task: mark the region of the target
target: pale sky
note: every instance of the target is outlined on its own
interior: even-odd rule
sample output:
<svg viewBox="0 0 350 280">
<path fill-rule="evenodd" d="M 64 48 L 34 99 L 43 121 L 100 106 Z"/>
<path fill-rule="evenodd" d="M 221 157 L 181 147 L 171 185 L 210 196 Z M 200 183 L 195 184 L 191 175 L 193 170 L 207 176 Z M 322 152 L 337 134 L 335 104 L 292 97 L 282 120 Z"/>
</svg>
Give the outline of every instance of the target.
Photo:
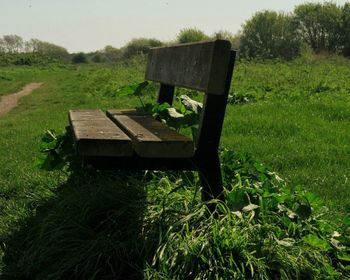
<svg viewBox="0 0 350 280">
<path fill-rule="evenodd" d="M 291 12 L 295 6 L 307 2 L 322 2 L 324 1 L 284 0 L 0 0 L 0 37 L 9 34 L 17 34 L 26 40 L 35 38 L 65 47 L 71 52 L 83 51 L 87 52 L 101 49 L 108 45 L 120 48 L 133 38 L 143 37 L 159 39 L 165 41 L 173 40 L 181 29 L 188 27 L 195 27 L 210 35 L 219 30 L 225 30 L 235 33 L 240 29 L 241 25 L 257 11 L 269 9 L 268 10 Z M 350 0 L 339 0 L 332 2 L 342 5 Z"/>
</svg>

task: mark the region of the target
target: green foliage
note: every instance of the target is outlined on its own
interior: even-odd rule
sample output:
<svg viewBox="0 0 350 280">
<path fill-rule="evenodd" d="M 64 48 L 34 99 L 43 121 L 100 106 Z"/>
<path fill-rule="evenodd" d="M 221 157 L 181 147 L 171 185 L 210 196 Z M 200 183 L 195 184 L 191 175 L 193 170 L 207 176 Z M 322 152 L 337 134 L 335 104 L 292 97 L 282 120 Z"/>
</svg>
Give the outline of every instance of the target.
<svg viewBox="0 0 350 280">
<path fill-rule="evenodd" d="M 270 11 L 265 11 L 263 12 L 258 12 L 244 24 L 240 40 L 240 53 L 241 57 L 250 58 L 261 58 L 265 59 L 270 58 L 277 58 L 292 59 L 298 56 L 300 51 L 300 42 L 296 27 L 296 23 L 292 15 Z"/>
<path fill-rule="evenodd" d="M 224 151 L 221 155 L 225 181 L 227 203 L 216 202 L 217 214 L 213 217 L 199 198 L 200 192 L 197 175 L 192 173 L 108 173 L 95 171 L 88 166 L 80 172 L 70 170 L 45 172 L 34 166 L 43 129 L 50 126 L 62 132 L 67 124 L 67 108 L 136 108 L 139 104 L 138 97 L 131 94 L 122 96 L 116 91 L 122 86 L 139 82 L 143 77 L 144 57 L 135 57 L 126 64 L 110 66 L 91 64 L 79 66 L 11 67 L 0 68 L 0 94 L 13 92 L 29 81 L 43 81 L 43 87 L 32 95 L 25 97 L 14 111 L 0 119 L 0 279 L 112 279 L 118 278 L 173 279 L 180 278 L 179 271 L 198 279 L 210 277 L 214 271 L 223 278 L 262 279 L 267 275 L 283 279 L 334 279 L 348 279 L 349 268 L 350 224 L 348 213 L 349 195 L 349 164 L 348 155 L 350 107 L 349 60 L 338 57 L 313 56 L 307 60 L 301 58 L 292 62 L 268 61 L 264 63 L 241 61 L 236 66 L 231 95 L 238 100 L 247 97 L 248 101 L 237 101 L 227 107 L 221 144 L 238 152 Z M 155 100 L 157 88 L 152 82 L 142 90 L 141 96 L 145 105 Z M 176 94 L 199 99 L 196 93 L 180 90 Z M 319 198 L 303 190 L 311 190 L 321 197 L 330 208 L 327 212 Z M 288 183 L 281 181 L 271 170 L 278 171 Z M 173 104 L 182 115 L 180 99 Z M 153 112 L 166 112 L 169 106 Z M 268 168 L 260 162 L 266 162 L 272 167 Z"/>
<path fill-rule="evenodd" d="M 69 58 L 70 58 L 68 51 L 64 48 L 60 46 L 47 42 L 41 41 L 37 39 L 32 39 L 25 43 L 27 52 L 30 52 L 55 59 L 61 62 L 69 62 Z"/>
<path fill-rule="evenodd" d="M 143 54 L 148 54 L 151 48 L 155 47 L 159 47 L 163 45 L 164 44 L 160 41 L 156 39 L 141 38 L 137 38 L 132 40 L 127 44 L 123 50 L 123 55 L 125 58 L 129 58 L 136 55 Z"/>
<path fill-rule="evenodd" d="M 45 57 L 51 60 L 63 62 L 69 62 L 69 55 L 68 51 L 64 48 L 51 43 L 41 41 L 37 39 L 31 39 L 28 41 L 24 42 L 20 36 L 16 35 L 4 35 L 0 40 L 0 55 L 3 57 L 7 55 L 12 55 L 13 57 L 20 56 L 20 61 L 16 63 L 12 61 L 7 61 L 7 65 L 11 64 L 20 65 L 29 65 L 36 64 L 31 61 L 31 57 Z M 4 60 L 2 57 L 2 64 L 4 64 Z"/>
<path fill-rule="evenodd" d="M 348 57 L 350 57 L 350 36 L 348 36 L 350 33 L 350 3 L 345 3 L 345 4 L 342 10 L 342 39 L 344 47 L 343 52 L 344 55 Z"/>
<path fill-rule="evenodd" d="M 22 51 L 24 43 L 22 38 L 20 36 L 16 35 L 5 35 L 1 38 L 0 39 L 0 54 L 1 52 L 16 53 Z"/>
<path fill-rule="evenodd" d="M 83 63 L 87 63 L 88 62 L 86 54 L 82 52 L 75 54 L 72 56 L 72 63 L 79 64 Z"/>
<path fill-rule="evenodd" d="M 67 164 L 69 164 L 68 168 L 72 168 L 72 164 L 74 163 L 77 156 L 74 151 L 72 139 L 72 136 L 68 128 L 66 134 L 57 136 L 54 130 L 47 130 L 43 136 L 41 140 L 40 152 L 42 153 L 41 157 L 38 159 L 37 164 L 39 168 L 50 171 L 57 169 L 61 169 L 65 168 Z"/>
<path fill-rule="evenodd" d="M 116 63 L 120 61 L 122 57 L 122 50 L 119 49 L 112 46 L 108 45 L 102 51 L 95 55 L 95 56 L 98 55 L 102 56 L 108 63 Z"/>
<path fill-rule="evenodd" d="M 323 219 L 324 205 L 316 196 L 299 189 L 291 192 L 283 180 L 261 163 L 248 156 L 224 150 L 221 155 L 226 188 L 225 192 L 226 202 L 210 201 L 217 209 L 213 214 L 208 209 L 208 204 L 200 202 L 198 178 L 190 173 L 155 173 L 146 175 L 138 174 L 97 172 L 91 169 L 82 170 L 63 185 L 57 193 L 56 198 L 41 205 L 30 222 L 6 242 L 4 279 L 18 278 L 37 279 L 72 279 L 89 277 L 93 279 L 131 277 L 143 277 L 147 279 L 255 279 L 340 279 L 348 277 L 347 266 L 349 262 L 350 244 L 348 236 L 349 222 L 339 226 Z"/>
<path fill-rule="evenodd" d="M 177 36 L 177 42 L 182 43 L 188 43 L 201 41 L 208 40 L 209 38 L 204 32 L 196 28 L 185 28 L 181 30 Z"/>
<path fill-rule="evenodd" d="M 242 156 L 231 151 L 224 151 L 222 161 L 225 178 L 230 180 L 226 182 L 226 203 L 215 202 L 218 211 L 214 214 L 208 213 L 205 204 L 191 204 L 190 200 L 180 203 L 180 196 L 176 202 L 175 195 L 167 198 L 167 203 L 172 202 L 170 207 L 165 206 L 158 216 L 160 220 L 170 220 L 168 230 L 162 234 L 162 239 L 151 264 L 148 264 L 147 276 L 151 279 L 181 279 L 185 278 L 196 279 L 323 279 L 344 278 L 348 277 L 347 262 L 337 255 L 347 254 L 349 243 L 345 232 L 339 233 L 334 225 L 323 227 L 328 222 L 322 218 L 322 203 L 311 194 L 298 190 L 293 192 L 286 188 L 284 182 L 261 163 L 255 161 L 246 155 Z"/>
<path fill-rule="evenodd" d="M 307 42 L 316 53 L 326 52 L 337 53 L 341 48 L 341 31 L 342 33 L 341 25 L 342 9 L 334 3 L 330 2 L 326 2 L 324 3 L 307 3 L 296 6 L 294 12 L 299 25 L 300 34 L 305 42 Z"/>
<path fill-rule="evenodd" d="M 50 57 L 44 55 L 33 53 L 0 53 L 0 66 L 18 65 L 35 66 L 33 65 L 40 66 L 45 66 L 51 64 L 55 64 L 59 63 L 59 61 Z"/>
</svg>

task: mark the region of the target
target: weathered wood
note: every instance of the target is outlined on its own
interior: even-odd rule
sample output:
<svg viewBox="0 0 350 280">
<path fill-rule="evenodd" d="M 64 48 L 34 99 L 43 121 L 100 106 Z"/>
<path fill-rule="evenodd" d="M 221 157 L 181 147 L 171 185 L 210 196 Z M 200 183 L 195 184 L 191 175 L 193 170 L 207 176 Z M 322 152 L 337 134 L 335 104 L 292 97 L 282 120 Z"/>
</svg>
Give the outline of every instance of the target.
<svg viewBox="0 0 350 280">
<path fill-rule="evenodd" d="M 227 75 L 231 46 L 230 41 L 220 40 L 205 42 L 186 44 L 160 48 L 155 48 L 150 51 L 146 72 L 145 79 L 159 82 L 164 84 L 188 88 L 203 91 L 211 94 L 220 95 L 224 92 Z"/>
<path fill-rule="evenodd" d="M 164 124 L 156 120 L 151 116 L 146 115 L 122 114 L 117 110 L 108 110 L 107 115 L 132 139 L 135 152 L 141 157 L 156 158 L 187 158 L 193 156 L 194 152 L 194 145 L 192 140 L 184 136 L 169 128 Z"/>
<path fill-rule="evenodd" d="M 205 95 L 204 100 L 203 108 L 200 121 L 199 126 L 198 136 L 196 144 L 196 154 L 210 154 L 217 153 L 221 136 L 222 129 L 225 113 L 227 101 L 228 96 L 231 83 L 236 54 L 236 51 L 231 51 L 230 56 L 227 75 L 226 79 L 225 88 L 223 94 L 219 96 L 210 94 Z"/>
<path fill-rule="evenodd" d="M 102 156 L 106 157 L 127 156 L 132 156 L 133 151 L 131 139 L 118 127 L 100 110 L 69 110 L 69 119 L 76 147 L 77 153 L 82 156 Z"/>
</svg>

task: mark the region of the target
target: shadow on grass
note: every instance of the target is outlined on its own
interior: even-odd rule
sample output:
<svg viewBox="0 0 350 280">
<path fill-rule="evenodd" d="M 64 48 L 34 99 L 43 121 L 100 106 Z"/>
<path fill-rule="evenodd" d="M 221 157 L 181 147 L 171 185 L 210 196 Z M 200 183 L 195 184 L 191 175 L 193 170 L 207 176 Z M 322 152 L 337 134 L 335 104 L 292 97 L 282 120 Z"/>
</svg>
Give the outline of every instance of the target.
<svg viewBox="0 0 350 280">
<path fill-rule="evenodd" d="M 74 175 L 63 185 L 58 188 L 55 197 L 48 201 L 38 208 L 35 215 L 22 223 L 19 230 L 11 236 L 6 245 L 4 261 L 3 279 L 142 279 L 143 266 L 148 256 L 152 255 L 152 247 L 143 235 L 143 220 L 146 209 L 146 194 L 143 182 L 145 178 L 139 173 L 128 174 L 94 172 L 94 174 Z"/>
</svg>

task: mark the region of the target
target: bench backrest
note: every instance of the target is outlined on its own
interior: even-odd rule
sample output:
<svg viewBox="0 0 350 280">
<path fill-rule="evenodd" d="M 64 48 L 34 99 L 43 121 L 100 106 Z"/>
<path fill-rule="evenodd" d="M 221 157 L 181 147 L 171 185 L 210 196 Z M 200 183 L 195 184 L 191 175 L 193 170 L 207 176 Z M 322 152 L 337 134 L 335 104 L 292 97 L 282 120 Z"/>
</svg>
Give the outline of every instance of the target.
<svg viewBox="0 0 350 280">
<path fill-rule="evenodd" d="M 150 53 L 147 65 L 145 79 L 158 82 L 161 84 L 158 100 L 159 104 L 165 102 L 172 104 L 175 86 L 203 91 L 205 96 L 199 129 L 198 139 L 196 139 L 196 153 L 200 156 L 201 153 L 217 153 L 227 101 L 227 99 L 230 87 L 235 57 L 235 51 L 231 50 L 231 45 L 229 41 L 222 40 L 185 44 L 167 47 L 153 48 Z"/>
<path fill-rule="evenodd" d="M 214 94 L 223 94 L 228 70 L 228 66 L 230 57 L 231 46 L 230 41 L 220 40 L 214 41 L 179 45 L 169 47 L 155 48 L 150 52 L 146 73 L 146 79 L 159 82 L 163 84 L 171 85 L 193 89 Z"/>
</svg>

